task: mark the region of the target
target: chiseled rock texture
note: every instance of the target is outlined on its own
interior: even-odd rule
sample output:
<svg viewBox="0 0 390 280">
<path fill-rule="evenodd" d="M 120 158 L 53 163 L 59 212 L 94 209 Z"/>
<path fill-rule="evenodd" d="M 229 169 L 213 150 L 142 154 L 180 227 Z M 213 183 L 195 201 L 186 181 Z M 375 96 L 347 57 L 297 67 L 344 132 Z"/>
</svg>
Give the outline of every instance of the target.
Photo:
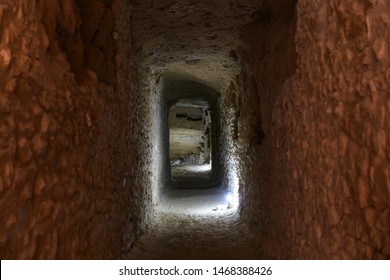
<svg viewBox="0 0 390 280">
<path fill-rule="evenodd" d="M 246 211 L 247 216 L 255 228 L 257 221 L 253 217 L 257 213 L 261 218 L 258 228 L 263 238 L 262 258 L 375 259 L 390 259 L 390 46 L 390 2 L 373 0 L 345 1 L 318 1 L 298 0 L 295 9 L 291 6 L 278 7 L 278 13 L 272 12 L 272 7 L 265 11 L 263 21 L 247 26 L 244 32 L 246 40 L 250 46 L 247 56 L 254 73 L 261 106 L 262 127 L 266 136 L 260 149 L 259 186 L 251 189 L 251 196 L 259 197 L 259 208 Z M 264 35 L 256 37 L 259 32 Z"/>
<path fill-rule="evenodd" d="M 122 252 L 130 249 L 133 239 L 134 225 L 139 214 L 136 207 L 133 213 L 129 213 L 128 205 L 137 204 L 129 171 L 130 159 L 137 153 L 129 153 L 133 129 L 127 121 L 131 116 L 131 105 L 125 102 L 129 94 L 129 78 L 130 35 L 124 26 L 128 26 L 129 8 L 125 1 L 101 0 L 39 0 L 1 0 L 0 5 L 0 230 L 0 259 L 15 259 L 91 258 L 96 259 L 119 258 Z M 126 77 L 123 70 L 128 70 Z"/>
<path fill-rule="evenodd" d="M 73 259 L 162 258 L 325 259 L 390 259 L 390 2 L 382 0 L 200 0 L 166 1 L 144 0 L 0 0 L 0 259 Z M 239 184 L 240 211 L 231 216 L 218 213 L 207 216 L 181 214 L 155 216 L 162 188 L 168 180 L 168 119 L 163 80 L 190 80 L 207 86 L 220 93 L 215 109 L 218 152 L 214 158 L 221 169 L 220 180 L 232 193 Z"/>
</svg>

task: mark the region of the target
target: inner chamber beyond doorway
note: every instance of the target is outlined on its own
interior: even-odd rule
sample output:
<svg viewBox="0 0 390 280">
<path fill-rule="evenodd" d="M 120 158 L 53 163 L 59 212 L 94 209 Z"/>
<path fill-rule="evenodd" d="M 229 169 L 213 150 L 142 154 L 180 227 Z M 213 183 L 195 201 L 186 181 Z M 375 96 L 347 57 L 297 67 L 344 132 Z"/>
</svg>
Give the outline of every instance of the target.
<svg viewBox="0 0 390 280">
<path fill-rule="evenodd" d="M 218 93 L 212 88 L 200 82 L 189 79 L 185 79 L 172 76 L 164 79 L 164 88 L 167 104 L 168 149 L 169 167 L 169 187 L 176 188 L 203 188 L 214 187 L 218 185 L 219 172 L 218 163 L 219 156 L 217 144 L 218 140 L 218 115 L 215 108 L 218 97 Z"/>
<path fill-rule="evenodd" d="M 170 108 L 168 117 L 169 125 L 169 152 L 172 180 L 195 180 L 197 179 L 210 180 L 211 176 L 212 156 L 212 143 L 211 139 L 212 127 L 212 119 L 210 107 L 208 103 L 204 101 L 188 100 L 180 100 Z"/>
</svg>

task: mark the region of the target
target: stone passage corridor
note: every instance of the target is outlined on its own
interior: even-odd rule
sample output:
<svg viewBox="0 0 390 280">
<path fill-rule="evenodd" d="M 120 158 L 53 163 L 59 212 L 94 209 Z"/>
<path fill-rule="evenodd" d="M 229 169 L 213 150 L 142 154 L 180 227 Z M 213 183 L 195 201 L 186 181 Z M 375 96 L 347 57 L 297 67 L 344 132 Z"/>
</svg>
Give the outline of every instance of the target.
<svg viewBox="0 0 390 280">
<path fill-rule="evenodd" d="M 376 0 L 163 0 L 0 0 L 0 259 L 390 259 L 390 1 Z"/>
</svg>

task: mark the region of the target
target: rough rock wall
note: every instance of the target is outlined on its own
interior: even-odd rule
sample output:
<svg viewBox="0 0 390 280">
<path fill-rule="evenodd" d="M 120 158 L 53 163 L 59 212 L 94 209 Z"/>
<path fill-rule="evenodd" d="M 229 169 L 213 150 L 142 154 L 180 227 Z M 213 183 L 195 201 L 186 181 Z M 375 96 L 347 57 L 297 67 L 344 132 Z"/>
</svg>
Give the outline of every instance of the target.
<svg viewBox="0 0 390 280">
<path fill-rule="evenodd" d="M 252 55 L 258 58 L 252 63 L 261 103 L 263 126 L 266 136 L 261 148 L 260 185 L 254 195 L 261 197 L 260 226 L 264 258 L 284 258 L 381 259 L 390 257 L 390 113 L 390 97 L 389 93 L 390 75 L 390 28 L 389 24 L 390 4 L 386 1 L 365 0 L 353 1 L 315 1 L 299 0 L 296 7 L 296 20 L 292 9 L 272 19 L 272 13 L 265 18 L 270 22 L 247 27 L 247 42 L 252 45 Z M 267 34 L 257 42 L 249 36 L 265 30 Z"/>
<path fill-rule="evenodd" d="M 221 133 L 219 138 L 221 150 L 221 169 L 224 173 L 222 185 L 229 186 L 229 191 L 238 191 L 234 188 L 240 187 L 240 191 L 239 195 L 241 202 L 241 208 L 248 209 L 258 207 L 257 201 L 251 197 L 251 190 L 256 187 L 257 173 L 259 154 L 259 148 L 264 136 L 261 126 L 259 104 L 259 100 L 253 79 L 248 68 L 243 66 L 241 74 L 231 81 L 230 85 L 226 91 L 219 97 L 219 115 L 222 116 L 220 121 Z"/>
<path fill-rule="evenodd" d="M 2 259 L 107 258 L 117 258 L 131 247 L 133 236 L 133 227 L 138 213 L 128 211 L 134 200 L 135 187 L 132 183 L 133 178 L 128 172 L 131 160 L 131 148 L 128 144 L 132 129 L 127 122 L 130 105 L 124 101 L 131 90 L 129 82 L 121 82 L 118 88 L 115 81 L 124 79 L 128 74 L 117 70 L 115 66 L 129 70 L 129 45 L 130 35 L 127 29 L 115 27 L 125 23 L 130 14 L 125 1 L 112 1 L 2 0 L 0 4 L 0 210 L 0 255 Z"/>
<path fill-rule="evenodd" d="M 257 236 L 254 240 L 252 245 L 256 252 L 256 258 L 262 258 L 261 247 L 259 243 L 261 239 L 258 233 L 260 224 L 259 217 L 259 210 L 263 208 L 261 201 L 257 195 L 259 191 L 259 178 L 260 150 L 264 137 L 264 132 L 261 125 L 261 116 L 259 99 L 254 81 L 250 71 L 246 66 L 243 66 L 241 74 L 233 81 L 227 95 L 231 101 L 228 103 L 235 108 L 235 115 L 230 136 L 233 141 L 236 148 L 236 162 L 239 188 L 240 212 L 241 220 L 246 226 L 251 233 Z"/>
</svg>

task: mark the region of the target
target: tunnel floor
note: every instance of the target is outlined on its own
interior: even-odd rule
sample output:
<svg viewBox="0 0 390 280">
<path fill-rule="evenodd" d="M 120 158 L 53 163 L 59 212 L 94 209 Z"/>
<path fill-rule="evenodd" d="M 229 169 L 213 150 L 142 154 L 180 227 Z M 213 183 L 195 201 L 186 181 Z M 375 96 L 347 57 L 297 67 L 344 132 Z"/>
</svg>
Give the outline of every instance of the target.
<svg viewBox="0 0 390 280">
<path fill-rule="evenodd" d="M 196 214 L 168 212 L 159 209 L 154 212 L 148 227 L 137 242 L 131 253 L 127 258 L 132 259 L 256 259 L 257 246 L 254 246 L 255 239 L 240 221 L 238 215 L 232 211 L 221 211 L 205 214 Z"/>
<path fill-rule="evenodd" d="M 201 165 L 180 165 L 172 166 L 171 170 L 172 174 L 172 177 L 176 179 L 176 180 L 185 179 L 199 179 L 197 178 L 205 179 L 209 179 L 211 174 L 211 164 L 203 164 Z"/>
<path fill-rule="evenodd" d="M 226 189 L 221 187 L 213 188 L 183 189 L 165 189 L 159 202 L 153 210 L 146 228 L 139 236 L 130 255 L 125 257 L 129 259 L 258 259 L 260 246 L 258 238 L 251 234 L 240 217 L 237 207 L 227 208 Z"/>
<path fill-rule="evenodd" d="M 212 178 L 211 164 L 203 164 L 201 165 L 177 165 L 171 167 L 171 175 L 172 173 L 170 184 L 170 188 L 177 189 L 191 189 L 214 188 L 218 188 L 218 182 L 216 178 Z"/>
</svg>

